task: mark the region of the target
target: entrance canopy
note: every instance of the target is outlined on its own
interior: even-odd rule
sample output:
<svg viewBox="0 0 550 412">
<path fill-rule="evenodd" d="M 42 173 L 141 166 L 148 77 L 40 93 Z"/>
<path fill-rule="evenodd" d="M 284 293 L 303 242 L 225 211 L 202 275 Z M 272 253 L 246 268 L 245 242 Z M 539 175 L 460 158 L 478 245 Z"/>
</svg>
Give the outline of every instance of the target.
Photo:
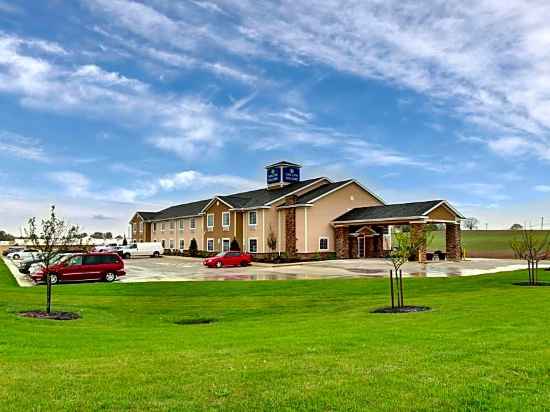
<svg viewBox="0 0 550 412">
<path fill-rule="evenodd" d="M 412 236 L 425 236 L 424 228 L 426 224 L 446 224 L 446 249 L 447 257 L 454 260 L 459 260 L 461 255 L 460 236 L 460 221 L 465 217 L 445 200 L 433 200 L 429 201 L 386 205 L 352 209 L 334 220 L 331 224 L 335 227 L 336 235 L 336 250 L 338 258 L 373 257 L 381 257 L 383 253 L 383 234 L 387 233 L 387 227 L 398 225 L 410 225 Z M 424 249 L 419 251 L 418 260 L 422 261 L 426 259 L 426 246 L 424 242 Z"/>
</svg>

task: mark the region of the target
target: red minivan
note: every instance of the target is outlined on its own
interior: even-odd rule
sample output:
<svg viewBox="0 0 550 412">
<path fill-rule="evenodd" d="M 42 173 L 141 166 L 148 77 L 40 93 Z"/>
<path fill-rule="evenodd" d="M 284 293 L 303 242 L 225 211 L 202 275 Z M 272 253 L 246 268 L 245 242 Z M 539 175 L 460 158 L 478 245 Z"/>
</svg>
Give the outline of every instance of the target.
<svg viewBox="0 0 550 412">
<path fill-rule="evenodd" d="M 213 257 L 204 259 L 203 264 L 209 267 L 215 267 L 220 268 L 224 266 L 246 266 L 250 265 L 252 260 L 252 256 L 247 253 L 243 253 L 239 251 L 228 251 L 226 252 L 222 252 Z"/>
<path fill-rule="evenodd" d="M 118 254 L 112 253 L 90 253 L 86 254 L 82 253 L 69 256 L 64 260 L 49 268 L 51 283 L 54 284 L 63 281 L 104 280 L 108 282 L 113 282 L 120 276 L 125 276 L 124 263 Z M 43 269 L 31 276 L 34 282 L 46 282 L 46 276 L 44 269 Z"/>
</svg>

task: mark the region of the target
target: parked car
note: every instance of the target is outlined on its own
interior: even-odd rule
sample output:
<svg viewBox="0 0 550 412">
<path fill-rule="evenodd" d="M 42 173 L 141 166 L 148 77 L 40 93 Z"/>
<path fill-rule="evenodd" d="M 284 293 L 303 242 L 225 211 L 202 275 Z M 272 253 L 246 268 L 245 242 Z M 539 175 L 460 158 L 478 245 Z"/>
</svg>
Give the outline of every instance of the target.
<svg viewBox="0 0 550 412">
<path fill-rule="evenodd" d="M 43 259 L 37 261 L 33 261 L 29 266 L 27 263 L 20 265 L 19 272 L 26 274 L 33 274 L 44 268 L 44 264 Z M 76 253 L 59 253 L 54 257 L 50 263 L 50 266 L 56 265 L 64 260 L 70 256 L 72 256 Z"/>
<path fill-rule="evenodd" d="M 7 257 L 10 259 L 16 260 L 23 259 L 27 259 L 35 257 L 39 258 L 39 251 L 36 249 L 22 249 L 24 250 L 15 251 L 8 254 Z"/>
<path fill-rule="evenodd" d="M 140 243 L 135 243 L 125 246 L 119 248 L 117 252 L 122 258 L 129 259 L 133 257 L 145 256 L 148 257 L 159 257 L 164 254 L 164 248 L 160 242 L 144 242 Z"/>
<path fill-rule="evenodd" d="M 22 251 L 26 248 L 23 246 L 11 246 L 9 247 L 1 253 L 3 254 L 1 255 L 6 256 L 11 253 L 19 251 Z"/>
<path fill-rule="evenodd" d="M 111 243 L 113 244 L 103 245 L 99 245 L 95 246 L 92 250 L 92 252 L 115 252 L 119 245 L 115 243 Z"/>
<path fill-rule="evenodd" d="M 250 265 L 252 261 L 252 255 L 238 251 L 229 251 L 227 252 L 222 252 L 213 257 L 204 259 L 203 264 L 208 267 L 215 267 L 220 268 L 224 266 L 246 266 Z"/>
<path fill-rule="evenodd" d="M 114 253 L 91 253 L 85 254 L 83 253 L 74 255 L 49 268 L 51 283 L 55 284 L 62 281 L 104 280 L 107 282 L 113 282 L 119 277 L 125 275 L 124 267 L 124 263 L 120 257 Z M 30 275 L 34 282 L 42 282 L 46 281 L 46 272 L 44 267 L 40 271 Z"/>
</svg>

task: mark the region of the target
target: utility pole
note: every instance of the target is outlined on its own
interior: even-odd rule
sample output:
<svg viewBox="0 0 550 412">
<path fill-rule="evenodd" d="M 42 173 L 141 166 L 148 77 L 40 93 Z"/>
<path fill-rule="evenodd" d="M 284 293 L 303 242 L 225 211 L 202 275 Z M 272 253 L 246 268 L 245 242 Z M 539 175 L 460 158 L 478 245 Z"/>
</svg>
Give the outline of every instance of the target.
<svg viewBox="0 0 550 412">
<path fill-rule="evenodd" d="M 487 232 L 488 228 L 488 223 L 485 223 L 485 229 Z"/>
<path fill-rule="evenodd" d="M 541 230 L 544 230 L 544 217 L 541 217 Z"/>
</svg>

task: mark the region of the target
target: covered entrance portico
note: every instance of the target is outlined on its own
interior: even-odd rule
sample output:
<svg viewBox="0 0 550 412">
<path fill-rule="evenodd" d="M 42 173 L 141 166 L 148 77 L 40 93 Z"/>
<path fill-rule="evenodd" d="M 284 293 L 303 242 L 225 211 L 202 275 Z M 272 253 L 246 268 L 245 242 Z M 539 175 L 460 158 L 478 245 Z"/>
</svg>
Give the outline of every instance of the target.
<svg viewBox="0 0 550 412">
<path fill-rule="evenodd" d="M 391 249 L 392 229 L 397 226 L 410 226 L 411 237 L 424 238 L 423 247 L 417 252 L 416 261 L 425 262 L 427 257 L 426 232 L 426 224 L 444 224 L 446 235 L 446 250 L 442 256 L 449 260 L 461 260 L 461 243 L 460 220 L 465 218 L 446 201 L 440 200 L 430 201 L 369 207 L 353 209 L 333 221 L 336 234 L 336 253 L 338 258 L 377 258 L 384 257 Z"/>
</svg>

